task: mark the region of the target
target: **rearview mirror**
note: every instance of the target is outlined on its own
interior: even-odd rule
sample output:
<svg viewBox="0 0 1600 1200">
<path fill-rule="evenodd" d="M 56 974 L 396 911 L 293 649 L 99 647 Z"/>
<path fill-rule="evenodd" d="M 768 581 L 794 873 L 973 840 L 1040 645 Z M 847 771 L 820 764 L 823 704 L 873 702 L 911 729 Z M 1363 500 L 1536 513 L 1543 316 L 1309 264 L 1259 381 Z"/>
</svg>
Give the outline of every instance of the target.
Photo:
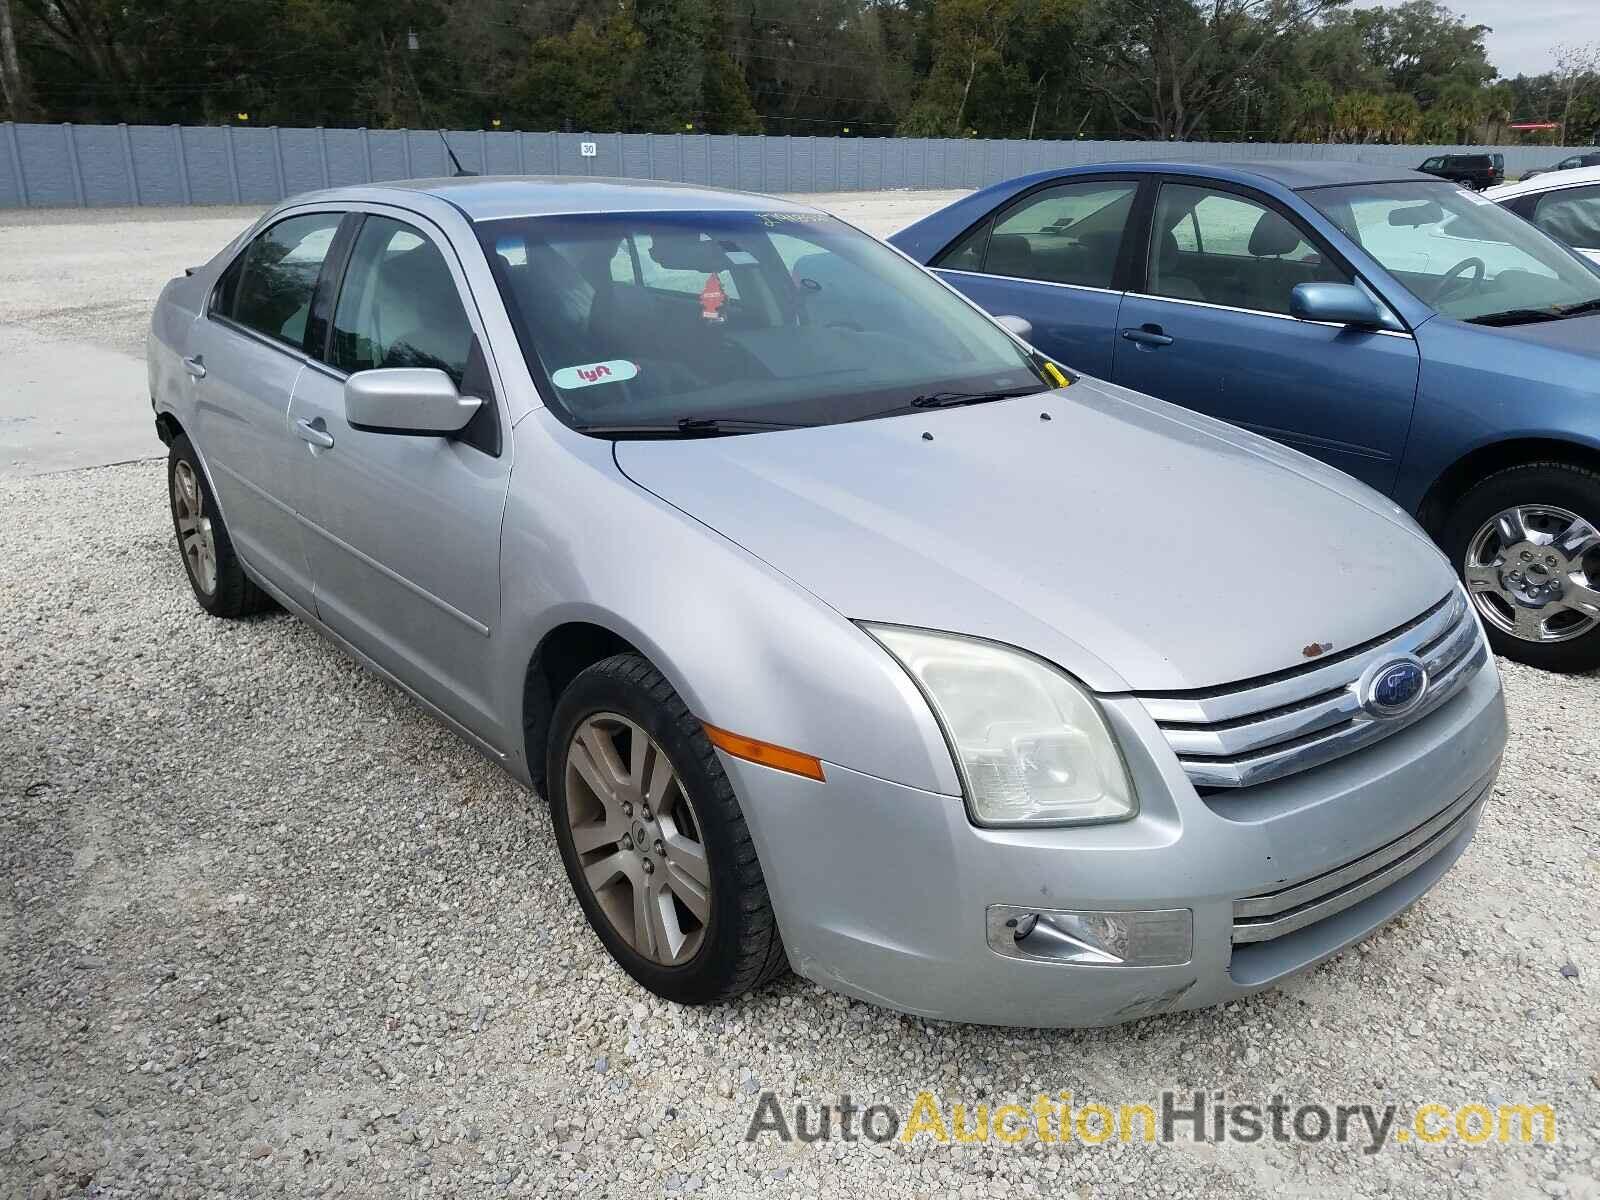
<svg viewBox="0 0 1600 1200">
<path fill-rule="evenodd" d="M 351 428 L 374 433 L 444 436 L 460 432 L 483 405 L 482 399 L 461 396 L 449 374 L 436 368 L 382 368 L 358 372 L 347 379 L 344 391 L 345 417 Z"/>
<path fill-rule="evenodd" d="M 1394 208 L 1388 213 L 1387 222 L 1394 227 L 1418 227 L 1439 222 L 1444 216 L 1444 210 L 1437 202 L 1429 200 L 1421 203 Z"/>
<path fill-rule="evenodd" d="M 1033 331 L 1032 323 L 1024 318 L 1014 315 L 1001 315 L 994 318 L 997 323 L 1023 341 L 1030 341 Z"/>
<path fill-rule="evenodd" d="M 1361 288 L 1348 284 L 1318 282 L 1299 284 L 1292 289 L 1290 307 L 1291 315 L 1302 320 L 1366 327 L 1377 327 L 1383 323 L 1383 316 L 1377 304 Z"/>
</svg>

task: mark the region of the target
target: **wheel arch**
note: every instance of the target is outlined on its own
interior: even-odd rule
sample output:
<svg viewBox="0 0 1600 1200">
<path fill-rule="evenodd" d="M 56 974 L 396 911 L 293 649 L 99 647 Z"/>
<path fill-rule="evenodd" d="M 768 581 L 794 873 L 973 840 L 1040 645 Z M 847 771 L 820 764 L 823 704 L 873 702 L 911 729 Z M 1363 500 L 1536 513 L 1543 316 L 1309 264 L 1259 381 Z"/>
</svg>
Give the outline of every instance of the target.
<svg viewBox="0 0 1600 1200">
<path fill-rule="evenodd" d="M 608 625 L 593 619 L 572 619 L 556 625 L 541 637 L 529 658 L 524 672 L 522 698 L 522 725 L 524 749 L 529 775 L 534 786 L 543 796 L 545 779 L 545 746 L 556 702 L 571 680 L 589 666 L 619 653 L 638 653 L 648 661 L 655 661 L 632 640 Z"/>
<path fill-rule="evenodd" d="M 1544 462 L 1567 463 L 1600 473 L 1600 447 L 1563 437 L 1529 436 L 1506 439 L 1480 446 L 1463 455 L 1443 470 L 1425 492 L 1417 513 L 1418 520 L 1433 537 L 1438 537 L 1452 505 L 1478 482 L 1499 471 Z"/>
<path fill-rule="evenodd" d="M 170 447 L 177 437 L 187 434 L 182 424 L 174 414 L 169 411 L 161 410 L 155 414 L 155 424 L 158 437 L 164 446 Z"/>
</svg>

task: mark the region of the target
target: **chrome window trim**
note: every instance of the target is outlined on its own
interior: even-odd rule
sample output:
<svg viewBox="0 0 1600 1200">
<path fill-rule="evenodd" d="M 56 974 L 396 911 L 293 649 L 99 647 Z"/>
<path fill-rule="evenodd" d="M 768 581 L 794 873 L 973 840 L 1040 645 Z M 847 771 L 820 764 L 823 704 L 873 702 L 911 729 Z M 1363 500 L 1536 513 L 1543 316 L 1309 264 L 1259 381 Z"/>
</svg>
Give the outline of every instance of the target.
<svg viewBox="0 0 1600 1200">
<path fill-rule="evenodd" d="M 1098 287 L 1045 280 L 1028 277 L 1006 275 L 984 272 L 975 272 L 942 267 L 931 267 L 926 269 L 939 273 L 969 277 L 1030 283 L 1048 287 L 1120 296 L 1125 294 L 1119 289 Z"/>
<path fill-rule="evenodd" d="M 1282 320 L 1302 325 L 1315 325 L 1327 328 L 1346 329 L 1350 326 L 1332 322 L 1309 321 L 1286 314 L 1254 309 L 1139 292 L 1127 292 L 1127 298 L 1149 300 Z M 1378 328 L 1363 328 L 1360 332 L 1411 340 L 1415 340 L 1411 332 Z"/>
</svg>

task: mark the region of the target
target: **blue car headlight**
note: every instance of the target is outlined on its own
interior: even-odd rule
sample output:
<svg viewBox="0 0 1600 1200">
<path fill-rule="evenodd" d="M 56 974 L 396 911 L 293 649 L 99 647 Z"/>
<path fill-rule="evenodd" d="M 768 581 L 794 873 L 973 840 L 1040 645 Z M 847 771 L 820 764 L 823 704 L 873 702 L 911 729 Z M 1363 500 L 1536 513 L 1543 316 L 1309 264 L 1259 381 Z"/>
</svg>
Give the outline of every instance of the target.
<svg viewBox="0 0 1600 1200">
<path fill-rule="evenodd" d="M 952 749 L 976 824 L 1001 827 L 1087 824 L 1127 820 L 1137 813 L 1137 800 L 1123 757 L 1094 698 L 1059 669 L 1023 651 L 983 640 L 909 627 L 867 624 L 862 626 L 898 660 L 926 697 Z"/>
</svg>

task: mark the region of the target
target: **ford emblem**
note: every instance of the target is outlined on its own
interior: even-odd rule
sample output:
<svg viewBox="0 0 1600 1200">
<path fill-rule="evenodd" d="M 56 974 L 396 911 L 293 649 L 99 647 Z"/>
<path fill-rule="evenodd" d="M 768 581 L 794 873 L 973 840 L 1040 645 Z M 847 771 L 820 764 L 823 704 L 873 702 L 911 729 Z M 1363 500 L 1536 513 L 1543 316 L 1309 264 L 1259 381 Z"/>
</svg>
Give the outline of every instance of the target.
<svg viewBox="0 0 1600 1200">
<path fill-rule="evenodd" d="M 1401 716 L 1415 709 L 1425 696 L 1428 684 L 1427 671 L 1419 659 L 1408 657 L 1386 660 L 1377 664 L 1366 673 L 1360 692 L 1362 707 L 1373 716 L 1388 718 Z"/>
</svg>

